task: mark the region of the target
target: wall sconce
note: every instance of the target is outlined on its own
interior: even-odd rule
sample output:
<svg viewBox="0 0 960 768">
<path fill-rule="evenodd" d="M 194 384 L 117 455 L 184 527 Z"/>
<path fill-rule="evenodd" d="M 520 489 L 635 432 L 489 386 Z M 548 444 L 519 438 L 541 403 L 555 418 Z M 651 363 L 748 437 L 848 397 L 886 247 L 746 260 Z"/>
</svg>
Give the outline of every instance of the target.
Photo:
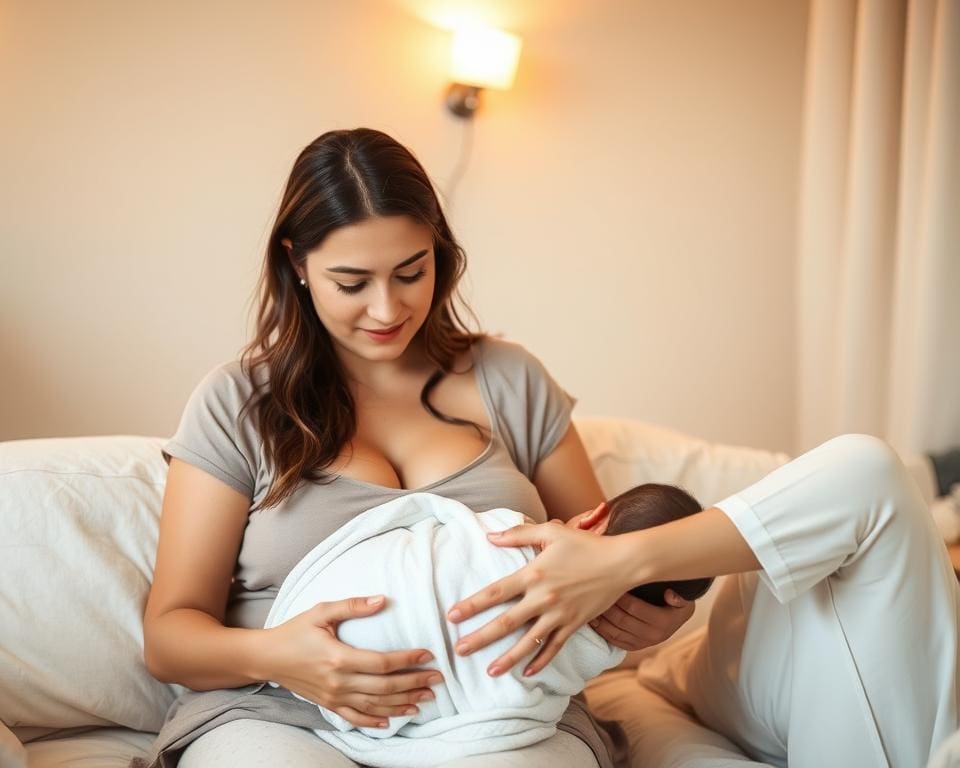
<svg viewBox="0 0 960 768">
<path fill-rule="evenodd" d="M 521 38 L 500 30 L 478 27 L 470 27 L 456 30 L 453 36 L 450 77 L 452 82 L 447 92 L 446 103 L 452 114 L 462 118 L 471 118 L 479 107 L 481 88 L 492 88 L 504 90 L 510 88 L 514 82 L 521 45 Z"/>
</svg>

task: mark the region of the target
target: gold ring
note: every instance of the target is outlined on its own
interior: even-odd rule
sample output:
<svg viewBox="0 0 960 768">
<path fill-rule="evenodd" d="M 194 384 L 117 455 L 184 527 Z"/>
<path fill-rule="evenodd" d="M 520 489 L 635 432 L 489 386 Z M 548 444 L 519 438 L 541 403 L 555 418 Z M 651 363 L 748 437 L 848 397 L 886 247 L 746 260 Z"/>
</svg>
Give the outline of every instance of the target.
<svg viewBox="0 0 960 768">
<path fill-rule="evenodd" d="M 542 646 L 543 645 L 543 641 L 542 639 L 538 637 L 533 637 L 534 641 L 538 646 Z"/>
</svg>

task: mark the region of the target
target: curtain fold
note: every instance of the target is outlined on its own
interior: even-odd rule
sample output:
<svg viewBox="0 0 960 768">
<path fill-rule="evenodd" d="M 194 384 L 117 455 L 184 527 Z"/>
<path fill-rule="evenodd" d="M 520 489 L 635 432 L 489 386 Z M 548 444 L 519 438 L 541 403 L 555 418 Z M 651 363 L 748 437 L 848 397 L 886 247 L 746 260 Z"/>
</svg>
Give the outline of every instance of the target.
<svg viewBox="0 0 960 768">
<path fill-rule="evenodd" d="M 960 0 L 815 0 L 811 1 L 798 230 L 798 359 L 799 385 L 797 451 L 804 450 L 833 435 L 853 431 L 880 435 L 908 454 L 960 445 L 960 125 Z"/>
</svg>

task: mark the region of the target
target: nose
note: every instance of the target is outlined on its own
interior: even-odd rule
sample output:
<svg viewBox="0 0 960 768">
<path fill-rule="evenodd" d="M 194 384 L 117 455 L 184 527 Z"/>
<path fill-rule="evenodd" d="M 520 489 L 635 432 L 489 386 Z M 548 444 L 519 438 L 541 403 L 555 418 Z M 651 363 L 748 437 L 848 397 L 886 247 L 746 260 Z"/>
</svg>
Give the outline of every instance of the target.
<svg viewBox="0 0 960 768">
<path fill-rule="evenodd" d="M 382 327 L 388 327 L 395 324 L 399 317 L 400 311 L 400 303 L 389 285 L 382 287 L 376 291 L 367 309 L 368 315 Z"/>
</svg>

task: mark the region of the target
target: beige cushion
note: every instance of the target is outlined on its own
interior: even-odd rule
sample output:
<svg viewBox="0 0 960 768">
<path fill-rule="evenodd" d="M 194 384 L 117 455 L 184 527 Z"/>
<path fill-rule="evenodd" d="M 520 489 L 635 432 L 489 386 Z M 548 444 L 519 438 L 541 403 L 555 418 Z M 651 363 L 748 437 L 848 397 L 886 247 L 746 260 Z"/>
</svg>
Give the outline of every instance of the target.
<svg viewBox="0 0 960 768">
<path fill-rule="evenodd" d="M 27 764 L 27 754 L 24 747 L 17 738 L 7 727 L 0 723 L 0 765 L 4 768 L 26 768 Z"/>
<path fill-rule="evenodd" d="M 119 728 L 104 728 L 88 733 L 30 743 L 25 747 L 30 768 L 62 768 L 69 766 L 76 768 L 127 768 L 131 759 L 135 757 L 147 758 L 156 734 L 135 731 Z M 6 767 L 5 763 L 0 762 L 0 766 Z"/>
<path fill-rule="evenodd" d="M 142 661 L 142 614 L 154 566 L 162 494 L 166 471 L 158 439 L 139 437 L 88 437 L 0 442 L 0 719 L 9 726 L 62 727 L 117 724 L 140 730 L 157 731 L 177 689 L 152 679 Z"/>
<path fill-rule="evenodd" d="M 591 711 L 599 718 L 618 721 L 625 731 L 629 744 L 630 768 L 722 768 L 760 768 L 764 765 L 750 760 L 729 740 L 699 723 L 696 719 L 656 693 L 639 685 L 635 675 L 630 669 L 603 674 L 590 683 L 585 691 Z"/>
</svg>

